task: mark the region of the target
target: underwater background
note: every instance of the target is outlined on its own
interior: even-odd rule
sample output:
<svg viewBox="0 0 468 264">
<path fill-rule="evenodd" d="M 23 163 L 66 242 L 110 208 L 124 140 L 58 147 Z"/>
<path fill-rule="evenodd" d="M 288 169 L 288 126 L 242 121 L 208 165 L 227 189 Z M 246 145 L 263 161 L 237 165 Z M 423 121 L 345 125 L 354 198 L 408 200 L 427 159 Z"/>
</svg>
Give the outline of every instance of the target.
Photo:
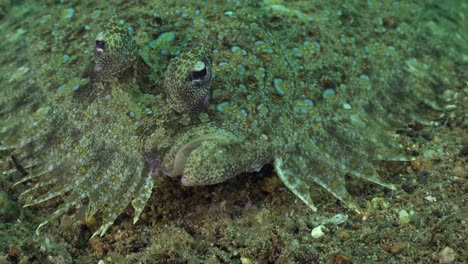
<svg viewBox="0 0 468 264">
<path fill-rule="evenodd" d="M 458 1 L 205 1 L 0 1 L 1 66 L 0 83 L 0 263 L 417 263 L 467 263 L 467 160 L 468 4 Z M 178 58 L 196 58 L 195 70 L 202 67 L 211 89 L 209 105 L 204 94 L 198 103 L 177 94 L 180 67 Z M 210 172 L 231 167 L 232 179 L 214 179 L 220 184 L 192 187 L 187 176 L 183 185 L 177 173 L 178 153 L 185 146 L 202 159 L 180 170 Z M 107 48 L 119 47 L 101 71 L 98 54 L 103 42 Z M 197 143 L 200 131 L 229 146 L 221 151 L 214 146 Z M 356 163 L 373 172 L 351 176 L 346 171 L 358 171 Z M 125 70 L 114 73 L 109 65 L 117 65 Z M 197 133 L 184 129 L 198 126 L 203 124 Z M 195 152 L 199 145 L 212 152 Z M 199 78 L 197 70 L 190 78 Z"/>
</svg>

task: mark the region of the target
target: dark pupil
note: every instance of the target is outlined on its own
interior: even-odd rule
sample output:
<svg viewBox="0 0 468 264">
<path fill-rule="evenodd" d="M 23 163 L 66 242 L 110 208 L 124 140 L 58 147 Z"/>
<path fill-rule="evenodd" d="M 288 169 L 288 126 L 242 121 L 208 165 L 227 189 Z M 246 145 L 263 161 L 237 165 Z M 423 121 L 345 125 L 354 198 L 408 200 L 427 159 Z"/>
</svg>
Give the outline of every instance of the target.
<svg viewBox="0 0 468 264">
<path fill-rule="evenodd" d="M 105 47 L 105 43 L 106 42 L 97 40 L 95 44 L 97 48 L 104 49 Z"/>
<path fill-rule="evenodd" d="M 191 72 L 191 76 L 192 80 L 202 80 L 206 75 L 207 73 L 206 66 L 203 70 L 199 71 L 195 71 Z"/>
</svg>

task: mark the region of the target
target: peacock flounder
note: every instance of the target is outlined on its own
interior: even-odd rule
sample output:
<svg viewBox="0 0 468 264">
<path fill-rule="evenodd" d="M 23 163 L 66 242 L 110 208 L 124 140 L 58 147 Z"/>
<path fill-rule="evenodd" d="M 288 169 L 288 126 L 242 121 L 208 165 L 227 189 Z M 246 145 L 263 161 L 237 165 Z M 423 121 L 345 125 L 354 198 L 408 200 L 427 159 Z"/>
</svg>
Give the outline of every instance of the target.
<svg viewBox="0 0 468 264">
<path fill-rule="evenodd" d="M 161 17 L 172 27 L 159 35 L 172 34 L 167 41 L 155 41 L 145 44 L 145 35 L 130 31 L 127 24 L 114 18 L 96 37 L 93 52 L 89 52 L 89 44 L 82 43 L 68 47 L 57 45 L 52 56 L 42 51 L 45 47 L 65 40 L 56 39 L 30 51 L 29 56 L 19 50 L 29 43 L 41 43 L 50 31 L 47 26 L 59 27 L 71 37 L 80 31 L 65 25 L 45 22 L 22 42 L 7 41 L 5 45 L 18 52 L 2 71 L 2 84 L 9 84 L 1 98 L 1 148 L 8 150 L 15 166 L 24 176 L 16 185 L 25 185 L 25 191 L 20 195 L 27 207 L 60 197 L 64 200 L 49 218 L 55 219 L 77 204 L 86 203 L 86 219 L 99 213 L 103 223 L 93 235 L 103 235 L 129 204 L 135 209 L 134 218 L 136 222 L 151 194 L 157 178 L 166 175 L 174 177 L 181 176 L 182 184 L 190 186 L 220 183 L 243 172 L 258 171 L 265 163 L 273 163 L 277 174 L 288 188 L 313 210 L 317 210 L 310 196 L 318 184 L 356 211 L 361 210 L 346 191 L 344 177 L 349 174 L 391 189 L 396 188 L 377 174 L 372 164 L 375 160 L 402 159 L 402 154 L 395 130 L 404 127 L 408 120 L 419 118 L 417 104 L 433 92 L 412 87 L 416 79 L 405 66 L 415 54 L 404 48 L 414 44 L 416 38 L 411 31 L 401 33 L 389 26 L 385 33 L 406 36 L 391 43 L 380 42 L 380 36 L 364 29 L 371 26 L 373 8 L 367 16 L 356 15 L 353 10 L 345 7 L 341 13 L 325 12 L 303 7 L 301 2 L 277 5 L 266 1 L 257 3 L 227 2 L 225 14 L 218 14 L 219 9 L 200 6 L 186 6 L 186 16 L 182 16 L 175 6 L 160 6 L 158 10 L 166 10 Z M 93 70 L 86 70 L 86 58 L 94 52 Z M 152 29 L 143 21 L 138 19 L 140 28 Z M 347 31 L 352 26 L 364 27 L 362 31 Z M 25 25 L 26 30 L 32 30 L 33 25 Z"/>
</svg>

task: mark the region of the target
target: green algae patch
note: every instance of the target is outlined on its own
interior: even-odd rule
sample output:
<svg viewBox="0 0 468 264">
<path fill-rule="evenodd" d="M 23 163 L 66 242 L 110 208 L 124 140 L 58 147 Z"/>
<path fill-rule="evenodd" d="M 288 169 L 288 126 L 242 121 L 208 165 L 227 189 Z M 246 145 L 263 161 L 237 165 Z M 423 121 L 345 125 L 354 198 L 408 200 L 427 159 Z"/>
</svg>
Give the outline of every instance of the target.
<svg viewBox="0 0 468 264">
<path fill-rule="evenodd" d="M 168 48 L 169 45 L 175 40 L 176 34 L 175 32 L 165 32 L 161 34 L 160 34 L 157 39 L 149 42 L 149 46 L 152 48 L 160 47 L 161 48 Z"/>
<path fill-rule="evenodd" d="M 65 19 L 71 19 L 75 14 L 75 9 L 73 8 L 67 8 L 62 11 L 62 17 Z"/>
</svg>

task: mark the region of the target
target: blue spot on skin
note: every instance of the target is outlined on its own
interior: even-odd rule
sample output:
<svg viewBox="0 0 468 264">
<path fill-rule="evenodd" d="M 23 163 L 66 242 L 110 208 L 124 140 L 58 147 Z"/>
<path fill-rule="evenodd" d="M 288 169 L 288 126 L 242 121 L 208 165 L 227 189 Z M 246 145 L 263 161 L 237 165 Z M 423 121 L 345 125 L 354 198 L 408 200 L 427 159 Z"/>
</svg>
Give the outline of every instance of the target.
<svg viewBox="0 0 468 264">
<path fill-rule="evenodd" d="M 314 42 L 314 43 L 316 47 L 316 49 L 319 53 L 321 50 L 321 46 L 318 42 Z"/>
<path fill-rule="evenodd" d="M 237 67 L 240 75 L 245 75 L 246 70 L 244 66 L 240 64 L 238 64 Z"/>
<path fill-rule="evenodd" d="M 157 39 L 149 42 L 149 46 L 152 48 L 155 48 L 159 46 L 167 46 L 170 42 L 174 41 L 176 36 L 175 32 L 165 32 L 161 34 L 160 34 Z"/>
<path fill-rule="evenodd" d="M 308 99 L 304 99 L 304 104 L 305 102 L 308 106 L 313 107 L 314 107 L 314 104 L 312 100 Z"/>
<path fill-rule="evenodd" d="M 157 39 L 158 42 L 158 40 L 161 41 L 165 41 L 170 42 L 174 40 L 175 38 L 175 32 L 165 32 L 161 34 L 160 34 Z"/>
<path fill-rule="evenodd" d="M 258 111 L 262 109 L 263 108 L 263 104 L 260 104 L 256 107 L 257 111 Z"/>
<path fill-rule="evenodd" d="M 70 59 L 69 55 L 65 54 L 63 57 L 63 62 L 65 63 L 69 61 Z"/>
<path fill-rule="evenodd" d="M 69 8 L 67 9 L 66 9 L 64 13 L 65 17 L 65 18 L 70 19 L 73 17 L 75 11 L 74 8 Z"/>
<path fill-rule="evenodd" d="M 255 41 L 254 46 L 260 46 L 264 44 L 264 41 L 258 40 L 259 41 Z"/>
<path fill-rule="evenodd" d="M 236 53 L 234 52 L 238 51 L 242 49 L 238 46 L 234 46 L 231 48 L 231 52 Z"/>
<path fill-rule="evenodd" d="M 322 94 L 322 96 L 325 100 L 326 99 L 331 96 L 335 94 L 335 91 L 333 89 L 329 88 L 330 89 L 326 89 Z"/>
<path fill-rule="evenodd" d="M 240 111 L 245 118 L 247 115 L 247 111 L 244 109 L 240 109 Z"/>
<path fill-rule="evenodd" d="M 64 89 L 67 85 L 68 84 L 64 84 L 60 86 L 59 86 L 56 91 L 58 92 Z"/>
<path fill-rule="evenodd" d="M 274 78 L 273 83 L 274 81 L 274 87 L 276 91 L 280 96 L 284 96 L 285 94 L 284 90 L 281 88 L 280 84 L 283 82 L 282 79 L 278 78 Z"/>
<path fill-rule="evenodd" d="M 243 56 L 247 55 L 247 51 L 243 49 L 238 46 L 232 46 L 231 48 L 231 52 L 235 53 L 240 51 Z"/>
<path fill-rule="evenodd" d="M 227 101 L 219 103 L 216 107 L 217 111 L 222 112 L 226 111 L 225 110 L 224 108 L 228 106 L 230 104 L 228 103 L 230 102 Z"/>
<path fill-rule="evenodd" d="M 295 47 L 292 49 L 295 53 L 294 54 L 294 55 L 299 58 L 302 58 L 303 57 L 302 53 L 301 53 L 299 48 Z"/>
<path fill-rule="evenodd" d="M 145 112 L 148 116 L 149 115 L 153 114 L 153 111 L 149 108 L 145 108 Z"/>
<path fill-rule="evenodd" d="M 92 13 L 91 17 L 94 18 L 98 18 L 101 14 L 101 10 L 94 10 Z"/>
</svg>

